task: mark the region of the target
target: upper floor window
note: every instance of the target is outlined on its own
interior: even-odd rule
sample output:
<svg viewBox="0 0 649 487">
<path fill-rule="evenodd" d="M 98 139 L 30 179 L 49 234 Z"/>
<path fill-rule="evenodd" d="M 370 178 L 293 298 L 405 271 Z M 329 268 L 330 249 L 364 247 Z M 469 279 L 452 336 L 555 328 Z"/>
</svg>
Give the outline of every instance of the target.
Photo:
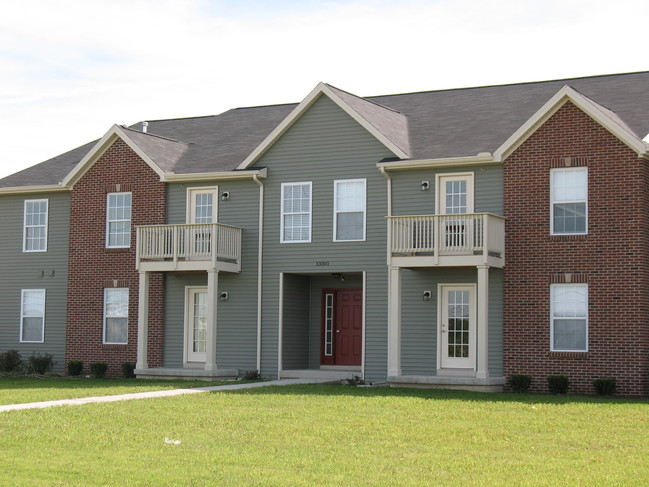
<svg viewBox="0 0 649 487">
<path fill-rule="evenodd" d="M 551 351 L 587 351 L 588 289 L 588 284 L 552 284 L 551 289 Z"/>
<path fill-rule="evenodd" d="M 23 252 L 47 252 L 48 211 L 48 199 L 40 199 L 38 200 L 25 200 L 24 205 L 24 221 Z"/>
<path fill-rule="evenodd" d="M 312 182 L 300 182 L 298 183 L 283 183 L 281 187 L 281 243 L 294 242 L 311 242 L 312 200 Z"/>
<path fill-rule="evenodd" d="M 106 248 L 126 248 L 130 247 L 131 235 L 131 214 L 132 196 L 130 192 L 122 192 L 118 193 L 108 193 L 107 198 L 107 220 L 106 243 Z"/>
<path fill-rule="evenodd" d="M 352 180 L 339 180 L 334 182 L 334 241 L 360 241 L 365 240 L 366 226 L 366 179 L 354 179 Z"/>
<path fill-rule="evenodd" d="M 104 291 L 104 318 L 103 343 L 108 344 L 128 344 L 128 330 L 129 288 L 106 288 Z"/>
<path fill-rule="evenodd" d="M 23 289 L 21 292 L 21 306 L 20 339 L 21 342 L 35 343 L 40 343 L 44 342 L 45 299 L 45 289 Z"/>
<path fill-rule="evenodd" d="M 551 234 L 587 234 L 587 186 L 588 174 L 586 166 L 575 168 L 560 168 L 551 170 Z"/>
</svg>

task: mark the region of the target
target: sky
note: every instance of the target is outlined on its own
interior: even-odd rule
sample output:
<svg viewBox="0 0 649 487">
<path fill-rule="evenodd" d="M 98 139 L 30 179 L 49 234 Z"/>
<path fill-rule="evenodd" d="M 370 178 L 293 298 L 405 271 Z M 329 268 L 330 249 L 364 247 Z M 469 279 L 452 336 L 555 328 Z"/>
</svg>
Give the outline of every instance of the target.
<svg viewBox="0 0 649 487">
<path fill-rule="evenodd" d="M 139 121 L 219 114 L 229 108 L 300 102 L 321 80 L 360 96 L 365 96 L 535 81 L 649 70 L 645 52 L 647 20 L 646 0 L 275 0 L 23 0 L 3 3 L 0 22 L 0 178 L 102 137 L 114 123 L 130 125 Z"/>
</svg>

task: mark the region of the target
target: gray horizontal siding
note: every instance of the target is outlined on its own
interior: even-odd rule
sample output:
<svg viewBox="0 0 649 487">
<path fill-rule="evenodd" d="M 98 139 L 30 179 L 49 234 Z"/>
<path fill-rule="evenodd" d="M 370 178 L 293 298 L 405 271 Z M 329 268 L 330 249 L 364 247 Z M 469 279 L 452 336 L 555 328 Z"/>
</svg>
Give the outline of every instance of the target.
<svg viewBox="0 0 649 487">
<path fill-rule="evenodd" d="M 0 227 L 2 231 L 0 242 L 0 260 L 2 264 L 0 275 L 0 353 L 9 349 L 16 349 L 26 358 L 34 353 L 49 353 L 54 355 L 54 359 L 57 363 L 56 370 L 63 370 L 65 355 L 65 333 L 66 317 L 69 217 L 69 193 L 41 193 L 33 195 L 0 195 Z M 19 343 L 20 322 L 21 289 L 46 289 L 45 326 L 45 343 Z M 25 199 L 48 199 L 48 233 L 47 252 L 22 253 L 24 206 Z"/>
</svg>

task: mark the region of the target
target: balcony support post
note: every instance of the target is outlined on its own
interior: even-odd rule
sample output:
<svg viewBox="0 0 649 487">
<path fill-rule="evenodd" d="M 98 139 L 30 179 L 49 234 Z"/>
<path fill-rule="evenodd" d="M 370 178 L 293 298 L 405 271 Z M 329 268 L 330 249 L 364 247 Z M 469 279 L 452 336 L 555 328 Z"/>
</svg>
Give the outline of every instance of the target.
<svg viewBox="0 0 649 487">
<path fill-rule="evenodd" d="M 206 335 L 206 352 L 205 371 L 217 371 L 216 359 L 217 313 L 217 305 L 219 300 L 218 277 L 219 272 L 213 269 L 208 271 L 207 307 L 206 318 L 207 322 Z"/>
<path fill-rule="evenodd" d="M 488 340 L 489 336 L 488 329 L 489 307 L 488 303 L 489 299 L 489 265 L 481 265 L 477 267 L 478 276 L 477 305 L 477 363 L 476 378 L 481 379 L 485 379 L 489 377 L 488 364 Z"/>
<path fill-rule="evenodd" d="M 399 267 L 391 266 L 389 270 L 388 295 L 388 377 L 402 376 L 401 363 L 401 276 Z"/>
<path fill-rule="evenodd" d="M 148 350 L 148 317 L 150 278 L 150 272 L 139 272 L 139 284 L 138 307 L 138 323 L 137 346 L 137 355 L 136 368 L 141 370 L 148 368 L 147 356 Z"/>
</svg>

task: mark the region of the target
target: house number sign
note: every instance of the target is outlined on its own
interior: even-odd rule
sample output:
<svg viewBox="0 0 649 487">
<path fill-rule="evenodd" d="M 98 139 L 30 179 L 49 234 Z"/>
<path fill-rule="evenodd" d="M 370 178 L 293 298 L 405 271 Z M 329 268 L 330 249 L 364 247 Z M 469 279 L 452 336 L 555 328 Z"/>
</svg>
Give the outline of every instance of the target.
<svg viewBox="0 0 649 487">
<path fill-rule="evenodd" d="M 329 266 L 329 261 L 316 261 L 316 266 Z"/>
</svg>

